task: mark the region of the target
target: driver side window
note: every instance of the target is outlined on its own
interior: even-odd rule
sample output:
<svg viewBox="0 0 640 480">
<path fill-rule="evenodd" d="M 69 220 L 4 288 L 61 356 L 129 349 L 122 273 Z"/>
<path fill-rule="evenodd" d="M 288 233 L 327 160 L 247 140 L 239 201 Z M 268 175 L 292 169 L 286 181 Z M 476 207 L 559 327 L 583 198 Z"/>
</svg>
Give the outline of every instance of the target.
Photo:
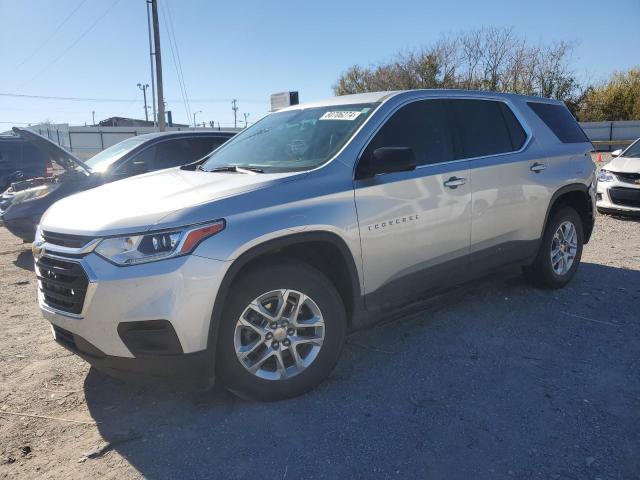
<svg viewBox="0 0 640 480">
<path fill-rule="evenodd" d="M 389 118 L 366 148 L 362 156 L 361 162 L 371 157 L 373 150 L 384 147 L 408 147 L 412 149 L 418 165 L 434 164 L 454 160 L 453 144 L 447 106 L 448 102 L 444 100 L 419 100 L 402 107 Z"/>
<path fill-rule="evenodd" d="M 153 170 L 152 166 L 154 165 L 158 146 L 154 145 L 143 150 L 126 161 L 126 163 L 119 168 L 115 173 L 124 176 L 136 175 Z"/>
</svg>

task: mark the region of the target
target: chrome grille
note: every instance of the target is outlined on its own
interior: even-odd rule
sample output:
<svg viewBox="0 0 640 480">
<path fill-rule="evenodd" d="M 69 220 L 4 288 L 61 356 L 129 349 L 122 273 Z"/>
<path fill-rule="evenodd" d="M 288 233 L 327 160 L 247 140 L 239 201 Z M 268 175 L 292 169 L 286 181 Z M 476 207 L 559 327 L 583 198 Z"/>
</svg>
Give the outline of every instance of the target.
<svg viewBox="0 0 640 480">
<path fill-rule="evenodd" d="M 81 248 L 88 244 L 94 238 L 83 236 L 77 235 L 63 234 L 52 232 L 46 231 L 42 231 L 42 237 L 45 242 L 49 244 L 71 248 Z"/>
</svg>

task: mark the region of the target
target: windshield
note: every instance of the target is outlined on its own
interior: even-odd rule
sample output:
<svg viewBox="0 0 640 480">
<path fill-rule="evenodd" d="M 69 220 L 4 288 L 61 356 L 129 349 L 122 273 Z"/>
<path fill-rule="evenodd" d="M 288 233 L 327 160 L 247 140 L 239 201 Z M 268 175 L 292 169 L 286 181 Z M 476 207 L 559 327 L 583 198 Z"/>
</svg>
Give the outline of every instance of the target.
<svg viewBox="0 0 640 480">
<path fill-rule="evenodd" d="M 626 157 L 640 157 L 640 139 L 638 139 L 630 146 L 624 151 L 623 156 Z"/>
<path fill-rule="evenodd" d="M 210 171 L 223 167 L 234 166 L 244 168 L 258 168 L 267 173 L 302 170 L 314 168 L 326 162 L 343 146 L 370 114 L 377 104 L 366 104 L 331 106 L 288 111 L 270 114 L 216 150 L 202 166 L 201 170 Z"/>
<path fill-rule="evenodd" d="M 115 162 L 121 158 L 126 154 L 147 140 L 147 139 L 139 137 L 132 137 L 109 147 L 84 162 L 93 172 L 104 172 Z"/>
</svg>

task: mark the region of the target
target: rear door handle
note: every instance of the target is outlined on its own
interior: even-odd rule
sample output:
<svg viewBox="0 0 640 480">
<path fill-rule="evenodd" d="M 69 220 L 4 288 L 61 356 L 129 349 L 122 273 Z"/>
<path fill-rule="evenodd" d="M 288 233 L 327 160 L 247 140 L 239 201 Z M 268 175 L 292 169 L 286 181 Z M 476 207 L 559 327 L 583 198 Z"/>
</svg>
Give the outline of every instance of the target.
<svg viewBox="0 0 640 480">
<path fill-rule="evenodd" d="M 454 189 L 458 187 L 459 186 L 466 184 L 466 179 L 464 178 L 457 177 L 453 176 L 443 183 L 444 186 L 448 188 Z"/>
<path fill-rule="evenodd" d="M 535 163 L 531 165 L 530 169 L 532 172 L 539 173 L 544 170 L 546 169 L 546 165 L 544 163 L 536 162 Z"/>
</svg>

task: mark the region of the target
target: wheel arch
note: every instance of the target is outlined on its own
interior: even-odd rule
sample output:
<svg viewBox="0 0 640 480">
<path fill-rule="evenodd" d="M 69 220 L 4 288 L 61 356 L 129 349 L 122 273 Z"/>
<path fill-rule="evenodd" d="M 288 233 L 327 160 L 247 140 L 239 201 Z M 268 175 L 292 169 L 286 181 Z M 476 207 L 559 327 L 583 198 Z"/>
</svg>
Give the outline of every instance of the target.
<svg viewBox="0 0 640 480">
<path fill-rule="evenodd" d="M 588 243 L 594 226 L 594 210 L 595 206 L 589 193 L 589 187 L 581 183 L 576 183 L 563 186 L 556 191 L 552 196 L 547 209 L 545 220 L 541 234 L 542 236 L 546 230 L 548 222 L 554 212 L 562 206 L 569 206 L 575 209 L 581 217 L 583 223 L 584 239 L 584 243 Z"/>
<path fill-rule="evenodd" d="M 250 248 L 233 261 L 224 276 L 217 293 L 212 311 L 207 348 L 213 356 L 212 360 L 215 362 L 216 339 L 226 299 L 235 280 L 245 272 L 281 257 L 297 259 L 308 263 L 326 275 L 334 284 L 343 300 L 349 323 L 346 327 L 351 327 L 351 316 L 360 307 L 359 303 L 362 297 L 359 274 L 356 265 L 356 261 L 344 240 L 334 233 L 323 231 L 314 231 L 296 233 L 265 241 Z"/>
</svg>

